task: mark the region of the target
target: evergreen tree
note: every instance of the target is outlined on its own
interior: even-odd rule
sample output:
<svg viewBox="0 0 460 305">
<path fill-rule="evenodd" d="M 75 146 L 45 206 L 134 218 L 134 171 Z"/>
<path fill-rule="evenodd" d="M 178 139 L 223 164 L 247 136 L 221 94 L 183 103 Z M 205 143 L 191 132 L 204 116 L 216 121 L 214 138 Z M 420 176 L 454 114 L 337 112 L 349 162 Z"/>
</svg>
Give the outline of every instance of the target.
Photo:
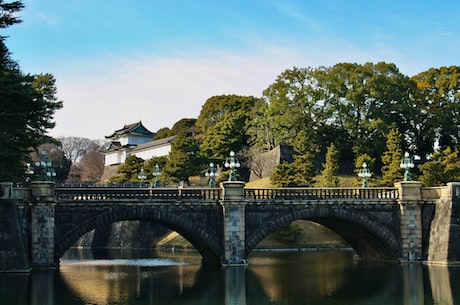
<svg viewBox="0 0 460 305">
<path fill-rule="evenodd" d="M 284 162 L 282 163 L 277 165 L 271 173 L 270 176 L 270 180 L 271 184 L 275 187 L 292 187 L 297 186 L 296 180 L 295 177 L 296 172 L 294 166 L 290 163 Z"/>
<path fill-rule="evenodd" d="M 0 154 L 0 181 L 20 181 L 25 177 L 26 164 L 29 160 L 29 153 L 45 142 L 47 131 L 55 126 L 53 119 L 54 112 L 62 107 L 62 102 L 57 100 L 56 93 L 55 79 L 51 74 L 31 75 L 26 75 L 21 72 L 18 64 L 11 59 L 9 51 L 4 43 L 5 38 L 0 35 Z M 5 28 L 21 21 L 15 16 L 23 7 L 21 0 L 7 3 L 0 1 L 0 28 Z"/>
<path fill-rule="evenodd" d="M 316 184 L 319 187 L 338 187 L 340 183 L 340 180 L 338 176 L 339 165 L 338 164 L 338 152 L 333 142 L 327 149 L 326 157 L 326 161 L 323 165 L 323 170 L 321 171 L 321 175 L 318 180 Z"/>
<path fill-rule="evenodd" d="M 199 153 L 199 146 L 196 140 L 192 137 L 185 134 L 181 134 L 176 137 L 172 143 L 171 151 L 167 163 L 165 164 L 164 171 L 165 179 L 176 181 L 183 181 L 187 184 L 189 184 L 189 176 L 199 175 L 202 168 L 201 166 L 203 163 Z"/>
<path fill-rule="evenodd" d="M 403 174 L 400 165 L 403 156 L 401 148 L 402 136 L 397 128 L 392 128 L 387 135 L 386 150 L 382 157 L 382 182 L 381 182 L 383 186 L 392 186 L 395 182 L 403 180 Z"/>
<path fill-rule="evenodd" d="M 295 180 L 296 186 L 310 187 L 314 185 L 317 173 L 316 169 L 314 165 L 314 160 L 315 156 L 312 152 L 307 152 L 301 155 L 294 156 L 294 161 L 292 164 L 294 168 L 295 172 Z"/>
<path fill-rule="evenodd" d="M 441 152 L 435 152 L 430 160 L 419 166 L 418 167 L 422 174 L 420 179 L 425 186 L 440 186 L 444 185 L 449 182 L 460 181 L 460 159 L 458 155 L 458 151 L 452 151 L 450 147 L 448 147 Z"/>
<path fill-rule="evenodd" d="M 134 155 L 130 155 L 125 161 L 118 169 L 118 175 L 110 177 L 109 181 L 118 183 L 121 182 L 138 182 L 140 181 L 138 177 L 139 174 L 144 165 L 144 160 Z"/>
<path fill-rule="evenodd" d="M 14 1 L 6 3 L 2 0 L 0 0 L 0 28 L 5 28 L 10 26 L 14 24 L 20 23 L 22 21 L 15 15 L 24 8 L 22 1 Z"/>
<path fill-rule="evenodd" d="M 307 153 L 300 155 L 294 156 L 294 162 L 290 163 L 284 162 L 276 166 L 273 172 L 271 173 L 270 178 L 272 185 L 279 187 L 290 187 L 299 186 L 308 187 L 313 186 L 314 182 L 315 182 L 316 170 L 314 166 L 314 155 L 308 151 Z"/>
</svg>

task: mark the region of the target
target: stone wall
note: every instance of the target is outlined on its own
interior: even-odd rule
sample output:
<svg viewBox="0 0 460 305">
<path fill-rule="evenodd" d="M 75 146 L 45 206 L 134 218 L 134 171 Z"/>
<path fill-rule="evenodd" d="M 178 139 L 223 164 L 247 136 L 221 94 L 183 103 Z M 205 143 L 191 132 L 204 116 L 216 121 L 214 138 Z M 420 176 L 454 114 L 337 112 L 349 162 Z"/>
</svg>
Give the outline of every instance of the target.
<svg viewBox="0 0 460 305">
<path fill-rule="evenodd" d="M 443 192 L 442 196 L 437 202 L 435 215 L 431 226 L 428 255 L 428 261 L 439 263 L 458 262 L 460 261 L 460 183 L 449 183 L 447 188 Z"/>
<path fill-rule="evenodd" d="M 269 177 L 271 173 L 274 169 L 276 165 L 280 164 L 285 161 L 289 163 L 293 161 L 293 151 L 292 147 L 284 145 L 280 145 L 272 150 L 261 154 L 260 159 L 260 164 L 256 165 L 255 163 L 250 165 L 251 168 L 256 167 L 260 167 L 262 177 L 258 177 L 253 171 L 251 171 L 249 181 L 253 181 L 258 179 L 263 178 Z"/>
<path fill-rule="evenodd" d="M 76 244 L 76 246 L 87 248 L 149 248 L 154 247 L 157 241 L 170 232 L 170 230 L 163 226 L 151 222 L 143 221 L 120 221 L 107 226 L 98 228 L 82 236 Z"/>
<path fill-rule="evenodd" d="M 29 261 L 27 255 L 28 251 L 25 251 L 26 247 L 24 243 L 25 240 L 18 216 L 17 207 L 13 200 L 4 199 L 0 199 L 0 272 L 25 272 L 30 270 Z"/>
</svg>

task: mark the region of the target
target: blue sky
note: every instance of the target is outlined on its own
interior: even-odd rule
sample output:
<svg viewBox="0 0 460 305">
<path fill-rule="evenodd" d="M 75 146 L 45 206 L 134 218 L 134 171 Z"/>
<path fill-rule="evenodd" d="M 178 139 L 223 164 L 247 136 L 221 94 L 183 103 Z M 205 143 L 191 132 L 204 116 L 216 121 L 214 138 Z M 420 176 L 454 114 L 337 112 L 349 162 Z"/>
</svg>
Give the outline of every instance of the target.
<svg viewBox="0 0 460 305">
<path fill-rule="evenodd" d="M 460 50 L 460 1 L 436 1 L 302 0 L 205 0 L 124 0 L 97 1 L 91 0 L 24 0 L 26 7 L 21 13 L 23 23 L 3 30 L 0 34 L 9 36 L 6 44 L 25 73 L 51 73 L 57 78 L 58 94 L 65 107 L 56 113 L 57 127 L 50 132 L 54 136 L 75 136 L 100 139 L 127 124 L 141 120 L 152 131 L 171 126 L 180 119 L 198 116 L 202 106 L 210 96 L 225 94 L 232 94 L 260 96 L 282 71 L 295 67 L 309 67 L 330 66 L 340 62 L 354 62 L 359 63 L 384 61 L 396 64 L 402 73 L 411 76 L 433 67 L 458 65 Z"/>
</svg>

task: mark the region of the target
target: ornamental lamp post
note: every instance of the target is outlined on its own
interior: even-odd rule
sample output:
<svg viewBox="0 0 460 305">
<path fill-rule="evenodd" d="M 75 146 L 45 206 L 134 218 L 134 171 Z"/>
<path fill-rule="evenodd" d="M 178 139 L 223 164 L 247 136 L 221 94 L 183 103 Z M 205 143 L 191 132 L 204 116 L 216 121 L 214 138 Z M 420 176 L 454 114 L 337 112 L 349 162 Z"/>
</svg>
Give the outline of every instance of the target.
<svg viewBox="0 0 460 305">
<path fill-rule="evenodd" d="M 237 181 L 236 176 L 236 168 L 239 168 L 240 166 L 239 160 L 238 159 L 235 155 L 234 151 L 231 151 L 230 153 L 230 157 L 226 158 L 226 161 L 224 165 L 226 168 L 230 168 L 231 173 L 230 171 L 229 180 L 227 181 Z"/>
<path fill-rule="evenodd" d="M 144 168 L 141 168 L 140 172 L 138 176 L 139 177 L 137 178 L 141 180 L 141 187 L 145 186 L 144 185 L 144 181 L 147 177 L 144 171 Z"/>
<path fill-rule="evenodd" d="M 152 174 L 155 178 L 154 185 L 155 187 L 159 187 L 160 186 L 160 182 L 159 175 L 160 177 L 162 173 L 161 170 L 160 166 L 157 164 L 156 164 L 153 172 L 152 173 Z"/>
<path fill-rule="evenodd" d="M 207 177 L 209 177 L 209 187 L 211 188 L 215 188 L 215 180 L 217 176 L 218 178 L 218 172 L 217 168 L 214 167 L 214 163 L 212 161 L 209 165 L 209 168 L 206 170 L 205 175 Z"/>
<path fill-rule="evenodd" d="M 400 166 L 401 168 L 405 169 L 404 177 L 404 181 L 410 181 L 412 180 L 410 172 L 410 169 L 414 168 L 414 164 L 412 159 L 409 157 L 409 153 L 407 152 L 405 152 L 404 157 L 401 161 Z"/>
<path fill-rule="evenodd" d="M 362 178 L 363 178 L 362 187 L 364 188 L 368 187 L 368 183 L 367 179 L 371 177 L 372 175 L 372 174 L 367 166 L 366 162 L 363 162 L 362 167 L 359 171 L 358 176 Z"/>
<path fill-rule="evenodd" d="M 51 178 L 56 176 L 56 174 L 53 168 L 52 167 L 52 162 L 48 160 L 47 159 L 46 154 L 46 150 L 42 150 L 41 153 L 41 161 L 37 161 L 36 160 L 35 165 L 37 168 L 38 172 L 41 172 L 42 176 L 45 181 L 47 181 L 51 180 Z"/>
</svg>

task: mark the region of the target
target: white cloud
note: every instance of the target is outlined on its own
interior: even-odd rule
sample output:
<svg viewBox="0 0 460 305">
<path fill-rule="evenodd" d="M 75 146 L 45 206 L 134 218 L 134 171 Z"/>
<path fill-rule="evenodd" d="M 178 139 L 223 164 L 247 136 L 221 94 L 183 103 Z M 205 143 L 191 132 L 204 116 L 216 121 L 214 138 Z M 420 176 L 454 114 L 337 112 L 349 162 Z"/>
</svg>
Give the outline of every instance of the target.
<svg viewBox="0 0 460 305">
<path fill-rule="evenodd" d="M 111 133 L 115 129 L 121 128 L 123 124 L 142 120 L 146 126 L 154 131 L 162 127 L 169 127 L 182 118 L 197 117 L 203 104 L 211 96 L 225 94 L 233 94 L 261 96 L 263 90 L 275 79 L 276 75 L 288 67 L 277 58 L 270 58 L 254 55 L 244 56 L 222 52 L 213 52 L 199 57 L 179 58 L 159 58 L 143 56 L 133 59 L 111 59 L 102 64 L 80 66 L 73 71 L 68 69 L 56 73 L 59 96 L 64 102 L 64 108 L 58 111 L 56 115 L 57 127 L 50 132 L 56 136 L 79 136 L 91 138 L 100 138 Z"/>
<path fill-rule="evenodd" d="M 148 55 L 130 55 L 123 58 L 107 54 L 91 61 L 79 61 L 67 66 L 53 70 L 58 82 L 58 95 L 64 102 L 64 108 L 58 111 L 56 115 L 57 127 L 50 132 L 54 136 L 78 136 L 96 139 L 102 138 L 125 124 L 142 120 L 146 127 L 154 131 L 164 127 L 170 127 L 180 119 L 198 116 L 205 101 L 214 95 L 229 94 L 261 96 L 263 90 L 273 83 L 277 76 L 286 69 L 294 67 L 317 67 L 321 65 L 329 66 L 341 62 L 393 61 L 385 58 L 378 58 L 378 54 L 369 57 L 365 52 L 356 50 L 353 45 L 337 42 L 332 46 L 326 41 L 316 44 L 314 48 L 294 46 L 287 48 L 259 45 L 253 45 L 251 50 L 235 52 L 220 50 L 213 50 L 191 55 L 177 54 L 167 57 Z M 392 58 L 397 58 L 399 54 L 391 54 Z"/>
</svg>

